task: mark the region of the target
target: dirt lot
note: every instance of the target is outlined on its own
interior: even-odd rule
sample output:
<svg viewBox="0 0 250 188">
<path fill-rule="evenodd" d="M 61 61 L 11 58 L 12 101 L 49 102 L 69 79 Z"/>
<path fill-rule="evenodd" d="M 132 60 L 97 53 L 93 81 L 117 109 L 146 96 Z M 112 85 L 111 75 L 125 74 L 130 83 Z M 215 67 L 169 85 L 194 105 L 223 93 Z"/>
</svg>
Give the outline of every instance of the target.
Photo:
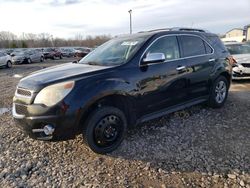
<svg viewBox="0 0 250 188">
<path fill-rule="evenodd" d="M 6 112 L 0 115 L 0 187 L 151 187 L 245 187 L 250 188 L 250 81 L 236 82 L 231 87 L 228 100 L 222 109 L 212 109 L 202 105 L 195 106 L 186 110 L 180 111 L 142 125 L 135 130 L 131 130 L 119 149 L 108 155 L 98 155 L 89 150 L 82 142 L 81 135 L 73 140 L 54 143 L 49 142 L 35 141 L 23 135 L 13 122 L 10 110 L 15 89 L 20 77 L 42 68 L 69 61 L 69 59 L 66 59 L 28 65 L 17 65 L 10 69 L 0 69 L 0 108 Z"/>
</svg>

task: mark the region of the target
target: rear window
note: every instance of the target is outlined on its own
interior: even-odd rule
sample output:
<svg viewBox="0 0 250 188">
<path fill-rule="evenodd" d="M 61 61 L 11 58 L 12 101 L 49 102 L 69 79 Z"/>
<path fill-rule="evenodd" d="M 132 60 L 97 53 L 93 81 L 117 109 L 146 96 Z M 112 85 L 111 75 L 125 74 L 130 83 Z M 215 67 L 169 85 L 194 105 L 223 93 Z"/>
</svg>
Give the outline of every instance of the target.
<svg viewBox="0 0 250 188">
<path fill-rule="evenodd" d="M 180 36 L 183 52 L 183 57 L 188 57 L 193 56 L 202 55 L 206 54 L 206 49 L 203 40 L 201 38 L 194 36 Z M 209 49 L 208 50 L 209 52 Z"/>
</svg>

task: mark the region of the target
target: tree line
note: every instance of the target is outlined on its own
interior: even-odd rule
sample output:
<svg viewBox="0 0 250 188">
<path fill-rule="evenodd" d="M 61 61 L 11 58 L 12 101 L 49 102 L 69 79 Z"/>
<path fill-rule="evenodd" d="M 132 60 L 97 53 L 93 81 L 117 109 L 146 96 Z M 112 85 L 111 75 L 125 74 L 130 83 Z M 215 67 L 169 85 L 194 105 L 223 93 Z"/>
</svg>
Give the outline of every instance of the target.
<svg viewBox="0 0 250 188">
<path fill-rule="evenodd" d="M 80 34 L 76 34 L 74 38 L 72 39 L 54 38 L 51 34 L 47 33 L 34 34 L 32 33 L 24 33 L 20 36 L 18 36 L 10 32 L 4 31 L 0 31 L 0 48 L 29 48 L 50 47 L 56 47 L 73 46 L 77 46 L 94 47 L 98 46 L 112 38 L 111 37 L 110 35 L 88 36 L 84 37 Z"/>
</svg>

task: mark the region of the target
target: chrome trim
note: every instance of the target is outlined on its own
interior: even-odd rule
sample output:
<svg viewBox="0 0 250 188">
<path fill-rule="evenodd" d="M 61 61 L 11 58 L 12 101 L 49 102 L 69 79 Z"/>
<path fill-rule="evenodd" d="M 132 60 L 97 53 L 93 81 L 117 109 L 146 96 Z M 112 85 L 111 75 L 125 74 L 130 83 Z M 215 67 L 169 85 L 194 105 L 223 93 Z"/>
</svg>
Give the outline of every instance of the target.
<svg viewBox="0 0 250 188">
<path fill-rule="evenodd" d="M 44 132 L 44 129 L 32 129 L 33 134 L 34 133 L 37 133 Z"/>
<path fill-rule="evenodd" d="M 32 90 L 30 90 L 22 88 L 17 87 L 15 92 L 15 96 L 19 98 L 23 98 L 30 99 L 33 97 L 34 91 Z M 17 93 L 18 89 L 19 89 L 31 92 L 31 96 L 29 96 L 21 95 Z"/>
<path fill-rule="evenodd" d="M 17 114 L 14 102 L 12 108 L 12 114 L 14 118 L 18 119 L 22 119 L 26 116 L 25 115 Z"/>
<path fill-rule="evenodd" d="M 151 53 L 147 54 L 147 55 L 143 60 L 144 63 L 155 61 L 160 61 L 164 62 L 165 60 L 166 59 L 164 54 L 162 53 Z"/>
<path fill-rule="evenodd" d="M 187 68 L 186 67 L 186 66 L 182 66 L 180 67 L 175 68 L 177 69 L 175 70 L 180 71 Z"/>
<path fill-rule="evenodd" d="M 139 67 L 141 67 L 145 66 L 145 65 L 141 65 L 142 59 L 148 49 L 158 40 L 164 37 L 171 36 L 175 37 L 180 36 L 193 36 L 201 38 L 204 42 L 206 42 L 209 46 L 213 50 L 212 53 L 199 55 L 186 57 L 174 59 L 172 60 L 167 60 L 163 62 L 157 63 L 150 63 L 146 65 L 150 65 L 153 65 L 165 63 L 170 62 L 177 61 L 181 60 L 188 59 L 196 57 L 200 57 L 204 56 L 213 55 L 215 50 L 214 49 L 207 41 L 207 40 L 202 37 L 198 35 L 192 34 L 165 34 L 167 35 L 163 35 L 157 38 L 153 41 L 151 43 L 144 51 L 141 57 L 140 58 L 139 63 Z M 179 44 L 178 45 L 179 47 Z"/>
<path fill-rule="evenodd" d="M 216 60 L 213 58 L 208 60 L 210 61 L 208 62 L 214 62 Z"/>
</svg>

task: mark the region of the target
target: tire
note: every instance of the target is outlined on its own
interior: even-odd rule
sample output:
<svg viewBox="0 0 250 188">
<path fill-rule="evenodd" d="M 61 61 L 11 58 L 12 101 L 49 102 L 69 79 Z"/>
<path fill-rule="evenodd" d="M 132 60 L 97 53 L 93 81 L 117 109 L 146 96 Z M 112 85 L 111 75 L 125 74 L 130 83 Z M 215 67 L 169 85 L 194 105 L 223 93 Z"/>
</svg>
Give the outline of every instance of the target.
<svg viewBox="0 0 250 188">
<path fill-rule="evenodd" d="M 124 138 L 127 128 L 127 121 L 125 116 L 123 112 L 119 109 L 114 107 L 108 106 L 102 106 L 104 107 L 97 108 L 90 116 L 87 120 L 85 126 L 84 124 L 83 133 L 83 138 L 84 142 L 90 149 L 96 153 L 103 154 L 105 154 L 113 151 L 120 145 Z"/>
<path fill-rule="evenodd" d="M 11 68 L 12 66 L 12 65 L 11 61 L 7 61 L 6 66 L 6 68 Z"/>
<path fill-rule="evenodd" d="M 223 76 L 219 76 L 215 81 L 213 85 L 212 86 L 210 93 L 209 102 L 208 100 L 208 105 L 213 108 L 219 108 L 223 106 L 227 98 L 228 94 L 229 87 L 229 83 L 227 79 Z"/>
<path fill-rule="evenodd" d="M 61 60 L 63 58 L 61 54 L 60 57 Z"/>
<path fill-rule="evenodd" d="M 42 56 L 41 55 L 40 62 L 44 62 L 44 57 Z"/>
</svg>

